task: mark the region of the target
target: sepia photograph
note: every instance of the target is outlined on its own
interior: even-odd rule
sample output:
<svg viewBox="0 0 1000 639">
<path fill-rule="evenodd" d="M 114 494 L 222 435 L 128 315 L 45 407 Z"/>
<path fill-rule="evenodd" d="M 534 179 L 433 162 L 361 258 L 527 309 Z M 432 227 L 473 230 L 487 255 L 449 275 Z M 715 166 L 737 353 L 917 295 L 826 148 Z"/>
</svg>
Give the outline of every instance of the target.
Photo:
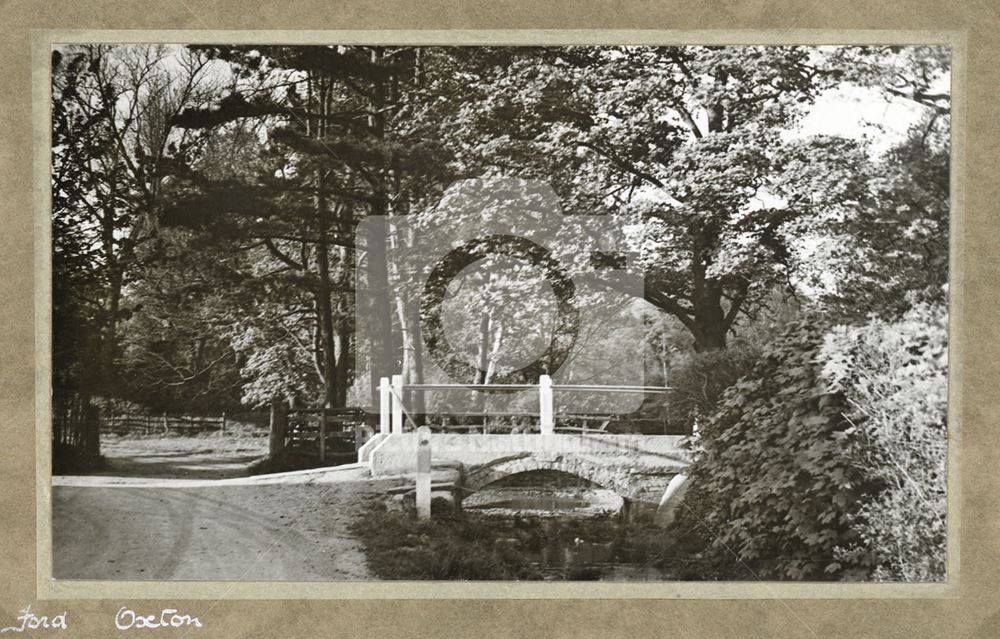
<svg viewBox="0 0 1000 639">
<path fill-rule="evenodd" d="M 51 491 L 51 578 L 65 581 L 256 582 L 480 581 L 485 582 L 946 582 L 954 578 L 949 566 L 949 270 L 952 220 L 952 47 L 940 44 L 466 45 L 107 43 L 52 45 L 49 64 L 51 283 Z"/>
</svg>

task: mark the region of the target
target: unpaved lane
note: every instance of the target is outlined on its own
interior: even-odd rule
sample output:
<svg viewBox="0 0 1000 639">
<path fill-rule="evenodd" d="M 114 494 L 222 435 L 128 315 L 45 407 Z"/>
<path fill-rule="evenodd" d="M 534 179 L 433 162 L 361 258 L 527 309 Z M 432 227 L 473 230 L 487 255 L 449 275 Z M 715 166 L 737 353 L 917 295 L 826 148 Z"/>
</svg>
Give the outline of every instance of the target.
<svg viewBox="0 0 1000 639">
<path fill-rule="evenodd" d="M 233 485 L 222 481 L 218 485 L 176 486 L 110 485 L 87 486 L 53 485 L 53 576 L 58 579 L 172 580 L 286 580 L 294 581 L 371 579 L 361 547 L 350 535 L 349 524 L 366 509 L 368 500 L 391 484 L 349 477 L 332 481 L 328 478 L 288 484 Z"/>
<path fill-rule="evenodd" d="M 262 437 L 250 437 L 233 435 L 203 434 L 198 436 L 120 437 L 109 435 L 102 436 L 101 451 L 105 461 L 105 468 L 89 474 L 93 476 L 110 476 L 160 478 L 214 479 L 246 476 L 250 465 L 267 455 L 267 439 Z"/>
</svg>

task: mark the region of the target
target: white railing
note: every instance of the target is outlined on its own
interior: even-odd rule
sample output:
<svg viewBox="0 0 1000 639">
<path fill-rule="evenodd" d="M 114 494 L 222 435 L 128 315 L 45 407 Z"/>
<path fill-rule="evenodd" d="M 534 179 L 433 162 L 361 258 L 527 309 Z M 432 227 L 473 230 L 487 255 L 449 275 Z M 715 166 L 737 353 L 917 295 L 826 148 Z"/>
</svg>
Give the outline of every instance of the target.
<svg viewBox="0 0 1000 639">
<path fill-rule="evenodd" d="M 477 391 L 499 390 L 511 391 L 537 390 L 539 399 L 539 415 L 541 434 L 554 434 L 555 424 L 554 399 L 554 391 L 608 393 L 663 393 L 669 391 L 671 387 L 659 387 L 616 385 L 592 385 L 576 384 L 554 385 L 549 375 L 540 376 L 538 384 L 404 384 L 402 375 L 397 374 L 389 378 L 383 376 L 380 380 L 379 394 L 380 400 L 380 433 L 384 435 L 404 433 L 404 415 L 414 421 L 405 408 L 403 400 L 405 390 L 426 391 L 472 390 Z"/>
</svg>

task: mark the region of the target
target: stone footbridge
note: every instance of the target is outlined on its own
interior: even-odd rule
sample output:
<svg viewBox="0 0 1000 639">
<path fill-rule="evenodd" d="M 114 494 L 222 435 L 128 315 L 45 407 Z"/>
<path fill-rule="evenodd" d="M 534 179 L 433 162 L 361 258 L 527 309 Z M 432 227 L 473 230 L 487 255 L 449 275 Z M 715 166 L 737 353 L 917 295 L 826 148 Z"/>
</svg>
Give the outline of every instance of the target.
<svg viewBox="0 0 1000 639">
<path fill-rule="evenodd" d="M 683 474 L 690 462 L 689 454 L 681 445 L 685 438 L 680 436 L 596 433 L 572 434 L 470 434 L 434 433 L 429 442 L 434 467 L 452 466 L 459 470 L 464 493 L 475 492 L 505 477 L 535 470 L 561 471 L 586 479 L 631 501 L 660 503 L 672 479 Z M 373 477 L 416 473 L 418 434 L 414 432 L 375 435 L 360 451 L 360 461 L 369 461 Z"/>
</svg>

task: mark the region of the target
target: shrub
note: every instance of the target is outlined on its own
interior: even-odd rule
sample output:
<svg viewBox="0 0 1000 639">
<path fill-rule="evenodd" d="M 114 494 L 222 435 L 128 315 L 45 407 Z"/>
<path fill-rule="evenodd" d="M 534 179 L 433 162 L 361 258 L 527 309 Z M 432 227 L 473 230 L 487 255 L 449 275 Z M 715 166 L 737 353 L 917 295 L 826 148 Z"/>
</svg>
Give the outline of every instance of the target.
<svg viewBox="0 0 1000 639">
<path fill-rule="evenodd" d="M 866 570 L 864 556 L 853 556 L 856 565 L 844 565 L 843 557 L 835 556 L 835 548 L 852 545 L 857 536 L 851 516 L 861 498 L 872 488 L 853 462 L 860 436 L 842 416 L 843 397 L 828 391 L 820 378 L 820 366 L 814 361 L 823 342 L 822 326 L 807 318 L 792 322 L 782 337 L 765 350 L 750 374 L 728 387 L 710 418 L 703 424 L 693 467 L 694 487 L 688 494 L 674 529 L 683 530 L 701 529 L 708 542 L 701 553 L 727 572 L 726 578 L 760 578 L 831 579 L 851 570 Z"/>
<path fill-rule="evenodd" d="M 872 556 L 875 579 L 932 580 L 945 578 L 947 410 L 947 321 L 945 305 L 920 304 L 909 311 L 898 321 L 891 323 L 875 320 L 863 326 L 835 328 L 827 337 L 820 355 L 826 363 L 823 372 L 832 389 L 845 393 L 849 402 L 848 418 L 862 442 L 856 463 L 862 472 L 882 483 L 885 489 L 858 509 L 854 525 L 860 537 L 841 551 L 842 558 L 853 562 L 860 556 Z"/>
<path fill-rule="evenodd" d="M 670 390 L 667 398 L 670 420 L 673 427 L 690 433 L 694 423 L 702 423 L 715 408 L 721 396 L 726 389 L 751 370 L 761 350 L 752 344 L 739 344 L 727 349 L 690 354 L 672 368 L 668 380 Z"/>
</svg>

